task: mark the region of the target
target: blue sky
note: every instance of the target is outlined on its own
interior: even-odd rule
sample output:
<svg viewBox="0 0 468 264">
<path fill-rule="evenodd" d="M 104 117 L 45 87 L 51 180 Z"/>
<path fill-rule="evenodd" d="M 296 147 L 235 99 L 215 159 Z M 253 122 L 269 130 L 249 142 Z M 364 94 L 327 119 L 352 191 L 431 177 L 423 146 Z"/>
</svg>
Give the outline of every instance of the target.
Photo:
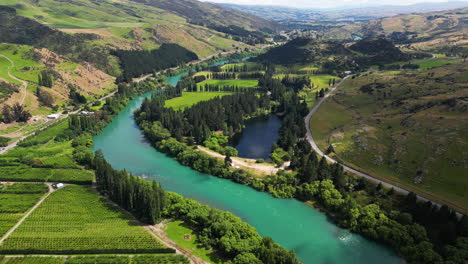
<svg viewBox="0 0 468 264">
<path fill-rule="evenodd" d="M 202 0 L 205 1 L 223 3 L 243 4 L 254 5 L 273 5 L 295 7 L 325 8 L 341 7 L 346 6 L 361 6 L 384 5 L 407 5 L 419 3 L 424 2 L 447 2 L 450 0 Z"/>
</svg>

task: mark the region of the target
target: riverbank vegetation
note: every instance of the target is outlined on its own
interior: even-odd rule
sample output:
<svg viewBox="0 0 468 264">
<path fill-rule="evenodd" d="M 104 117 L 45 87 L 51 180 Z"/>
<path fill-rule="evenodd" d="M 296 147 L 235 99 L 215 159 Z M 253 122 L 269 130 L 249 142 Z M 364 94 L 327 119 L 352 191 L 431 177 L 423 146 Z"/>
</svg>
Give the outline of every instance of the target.
<svg viewBox="0 0 468 264">
<path fill-rule="evenodd" d="M 106 199 L 100 199 L 93 189 L 85 186 L 68 186 L 51 194 L 5 242 L 0 248 L 0 252 L 6 254 L 20 254 L 24 252 L 46 254 L 80 254 L 151 253 L 174 252 L 164 247 L 147 233 L 135 225 L 126 223 L 126 220 L 133 222 Z M 97 189 L 104 195 L 126 209 L 141 221 L 152 224 L 159 222 L 162 218 L 170 218 L 187 221 L 195 214 L 179 215 L 183 220 L 167 212 L 166 207 L 183 208 L 185 200 L 164 198 L 167 196 L 157 182 L 149 182 L 131 175 L 123 171 L 116 171 L 107 163 L 100 152 L 94 154 L 87 149 L 92 143 L 91 135 L 98 133 L 124 106 L 134 94 L 161 87 L 157 79 L 150 80 L 130 86 L 120 86 L 116 96 L 108 99 L 100 111 L 89 115 L 73 115 L 23 142 L 21 147 L 15 149 L 17 156 L 22 157 L 27 154 L 33 159 L 37 157 L 38 153 L 27 150 L 48 148 L 50 156 L 51 146 L 57 146 L 56 152 L 68 157 L 74 166 L 78 163 L 86 168 L 95 168 Z M 214 228 L 218 222 L 206 222 L 204 227 L 198 230 L 196 226 L 190 226 L 203 237 L 196 242 L 219 254 L 228 261 L 230 259 L 242 264 L 244 259 L 252 259 L 260 263 L 260 259 L 277 258 L 286 261 L 277 263 L 299 263 L 292 252 L 288 252 L 270 240 L 260 243 L 261 238 L 254 228 L 228 213 L 197 204 L 201 208 L 195 210 L 201 213 L 207 209 L 210 215 L 221 214 L 231 224 L 238 226 L 235 232 L 246 234 L 240 237 L 229 236 L 227 230 L 215 229 L 207 231 L 208 227 Z M 176 256 L 158 259 L 185 263 L 187 259 Z M 91 256 L 81 262 L 106 260 L 97 256 Z M 80 258 L 66 257 L 66 262 L 74 263 Z M 45 229 L 37 230 L 44 221 L 49 223 Z M 21 162 L 5 155 L 7 162 Z M 253 245 L 243 244 L 253 239 L 259 243 Z M 69 240 L 72 236 L 74 243 L 63 243 L 62 240 Z M 165 89 L 160 89 L 155 93 L 164 94 Z M 237 243 L 236 250 L 227 247 Z M 57 171 L 56 167 L 50 167 L 50 171 Z M 53 181 L 62 181 L 63 178 L 58 178 Z M 243 255 L 238 252 L 250 252 Z M 129 227 L 124 229 L 123 223 Z M 144 263 L 152 263 L 151 259 Z M 36 234 L 41 234 L 41 240 Z M 67 223 L 67 227 L 60 224 Z M 193 204 L 188 202 L 193 209 Z"/>
<path fill-rule="evenodd" d="M 167 237 L 186 250 L 206 261 L 213 264 L 218 264 L 225 262 L 217 255 L 213 252 L 207 249 L 200 245 L 199 239 L 198 235 L 183 222 L 179 220 L 170 222 L 164 225 L 164 230 L 167 235 Z"/>
<path fill-rule="evenodd" d="M 277 146 L 287 152 L 291 162 L 291 171 L 280 171 L 275 175 L 258 178 L 244 170 L 231 168 L 229 164 L 208 156 L 190 146 L 197 141 L 194 134 L 180 133 L 178 129 L 170 128 L 175 122 L 166 123 L 168 118 L 164 116 L 164 96 L 147 102 L 135 113 L 135 118 L 149 140 L 160 150 L 174 157 L 184 165 L 189 166 L 198 171 L 229 179 L 252 187 L 260 191 L 266 191 L 280 198 L 294 198 L 304 201 L 313 201 L 316 206 L 324 211 L 338 224 L 373 240 L 378 241 L 392 248 L 410 263 L 437 263 L 441 261 L 451 261 L 455 263 L 463 263 L 467 250 L 467 216 L 460 219 L 446 205 L 439 209 L 430 202 L 423 204 L 416 201 L 413 194 L 402 196 L 381 186 L 376 186 L 363 179 L 345 174 L 339 164 L 330 164 L 323 158 L 319 159 L 312 150 L 308 142 L 304 140 L 305 128 L 303 119 L 308 110 L 304 99 L 297 96 L 302 87 L 306 86 L 309 80 L 305 80 L 305 85 L 299 85 L 305 78 L 283 81 L 272 78 L 275 69 L 271 67 L 259 81 L 259 88 L 269 92 L 268 100 L 271 112 L 283 113 L 284 117 Z M 207 131 L 225 130 L 226 125 L 220 124 L 209 127 Z M 203 123 L 213 119 L 211 114 L 205 117 L 201 113 L 198 117 Z M 210 101 L 200 103 L 200 105 L 210 105 Z M 218 98 L 211 101 L 222 103 Z M 198 107 L 197 112 L 204 113 Z M 262 98 L 262 93 L 256 98 Z M 189 107 L 185 112 L 191 112 Z"/>
</svg>

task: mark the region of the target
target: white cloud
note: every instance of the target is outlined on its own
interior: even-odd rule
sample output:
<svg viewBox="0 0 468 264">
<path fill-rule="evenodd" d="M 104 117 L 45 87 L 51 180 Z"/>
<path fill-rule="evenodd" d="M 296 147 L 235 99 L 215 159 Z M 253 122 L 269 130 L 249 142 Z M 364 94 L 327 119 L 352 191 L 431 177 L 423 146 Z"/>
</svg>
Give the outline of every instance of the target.
<svg viewBox="0 0 468 264">
<path fill-rule="evenodd" d="M 384 5 L 407 5 L 424 2 L 447 2 L 450 0 L 259 0 L 201 0 L 205 1 L 221 3 L 228 3 L 246 5 L 270 5 L 285 6 L 294 7 L 327 8 L 333 7 L 354 6 L 361 6 Z"/>
</svg>

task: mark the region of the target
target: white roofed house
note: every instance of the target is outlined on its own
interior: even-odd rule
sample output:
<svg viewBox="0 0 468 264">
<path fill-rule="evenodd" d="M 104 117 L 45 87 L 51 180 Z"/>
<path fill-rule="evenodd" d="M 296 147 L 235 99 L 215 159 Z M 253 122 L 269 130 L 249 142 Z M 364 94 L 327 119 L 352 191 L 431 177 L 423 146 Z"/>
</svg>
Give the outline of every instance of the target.
<svg viewBox="0 0 468 264">
<path fill-rule="evenodd" d="M 60 114 L 51 114 L 46 117 L 49 119 L 58 119 L 60 116 Z"/>
</svg>

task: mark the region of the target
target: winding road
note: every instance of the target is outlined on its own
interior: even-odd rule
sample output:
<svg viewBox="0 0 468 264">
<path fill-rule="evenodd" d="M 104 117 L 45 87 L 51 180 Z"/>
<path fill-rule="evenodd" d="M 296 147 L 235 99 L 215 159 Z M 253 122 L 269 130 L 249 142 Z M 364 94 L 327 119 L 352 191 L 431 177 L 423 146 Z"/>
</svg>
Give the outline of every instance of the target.
<svg viewBox="0 0 468 264">
<path fill-rule="evenodd" d="M 2 54 L 0 54 L 0 57 L 2 57 L 9 61 L 9 62 L 11 65 L 12 66 L 8 67 L 8 73 L 7 73 L 10 78 L 22 83 L 21 87 L 20 88 L 20 94 L 21 96 L 19 102 L 20 104 L 24 104 L 27 92 L 27 82 L 23 80 L 18 78 L 11 74 L 11 69 L 15 67 L 14 61 L 12 60 L 8 57 Z"/>
<path fill-rule="evenodd" d="M 318 155 L 323 156 L 331 163 L 335 163 L 339 162 L 334 159 L 323 153 L 317 145 L 312 135 L 310 125 L 310 121 L 311 117 L 315 114 L 320 107 L 334 91 L 338 88 L 349 78 L 355 75 L 347 75 L 328 92 L 325 95 L 311 110 L 305 118 L 305 123 L 307 131 L 306 137 L 313 149 Z M 384 187 L 391 188 L 400 193 L 405 195 L 409 193 L 409 191 L 390 183 L 383 181 L 372 176 L 354 169 L 340 162 L 344 170 L 358 176 L 363 177 L 377 183 L 381 183 Z M 441 207 L 441 204 L 435 202 L 419 195 L 416 197 L 421 201 L 429 201 L 436 205 L 436 206 Z M 460 218 L 463 215 L 457 212 L 457 214 Z"/>
</svg>

